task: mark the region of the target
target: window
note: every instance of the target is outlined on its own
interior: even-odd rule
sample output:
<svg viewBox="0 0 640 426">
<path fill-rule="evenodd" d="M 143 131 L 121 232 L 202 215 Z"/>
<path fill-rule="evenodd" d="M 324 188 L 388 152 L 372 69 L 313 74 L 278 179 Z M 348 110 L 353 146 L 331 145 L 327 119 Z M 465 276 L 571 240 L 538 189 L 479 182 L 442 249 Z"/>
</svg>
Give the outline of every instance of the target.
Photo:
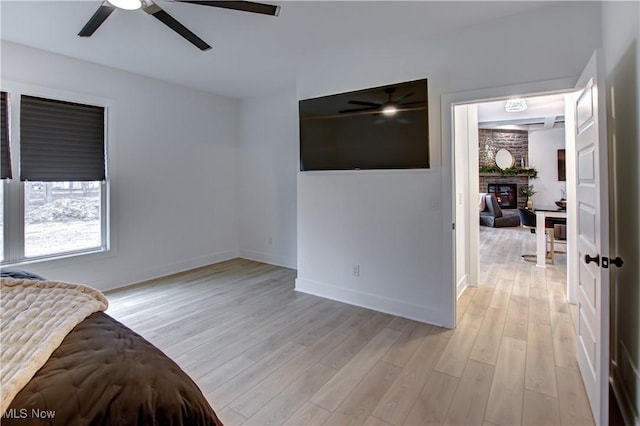
<svg viewBox="0 0 640 426">
<path fill-rule="evenodd" d="M 25 182 L 24 193 L 24 254 L 26 258 L 97 248 L 102 247 L 102 235 L 100 223 L 101 209 L 101 181 L 66 182 Z"/>
<path fill-rule="evenodd" d="M 108 188 L 106 168 L 106 107 L 26 95 L 10 92 L 8 106 L 20 109 L 19 123 L 12 123 L 20 129 L 19 136 L 11 139 L 10 148 L 19 153 L 18 159 L 8 165 L 19 171 L 20 179 L 9 179 L 3 187 L 2 199 L 10 214 L 2 216 L 3 230 L 8 228 L 2 245 L 3 263 L 11 263 L 106 250 L 108 246 Z M 21 200 L 13 204 L 8 200 Z"/>
</svg>

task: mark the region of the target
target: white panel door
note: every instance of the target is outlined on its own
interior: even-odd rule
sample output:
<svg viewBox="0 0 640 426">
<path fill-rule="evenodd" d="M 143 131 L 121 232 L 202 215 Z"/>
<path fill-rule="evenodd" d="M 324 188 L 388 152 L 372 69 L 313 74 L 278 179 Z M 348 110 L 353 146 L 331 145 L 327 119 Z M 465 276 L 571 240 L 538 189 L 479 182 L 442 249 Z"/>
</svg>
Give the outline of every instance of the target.
<svg viewBox="0 0 640 426">
<path fill-rule="evenodd" d="M 609 340 L 609 288 L 608 269 L 603 268 L 603 256 L 608 256 L 609 243 L 608 228 L 608 174 L 604 88 L 602 77 L 601 57 L 596 51 L 587 65 L 576 86 L 578 90 L 575 106 L 575 124 L 576 193 L 578 256 L 578 291 L 577 358 L 596 424 L 608 424 Z"/>
</svg>

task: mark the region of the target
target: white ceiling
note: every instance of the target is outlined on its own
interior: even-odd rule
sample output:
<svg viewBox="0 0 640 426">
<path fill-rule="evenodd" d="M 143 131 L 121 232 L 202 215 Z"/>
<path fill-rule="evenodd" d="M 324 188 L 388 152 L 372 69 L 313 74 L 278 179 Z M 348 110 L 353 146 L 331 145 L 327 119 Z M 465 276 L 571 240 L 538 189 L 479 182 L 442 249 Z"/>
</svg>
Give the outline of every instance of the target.
<svg viewBox="0 0 640 426">
<path fill-rule="evenodd" d="M 553 127 L 554 122 L 564 122 L 564 94 L 555 94 L 546 96 L 524 97 L 528 107 L 525 111 L 519 112 L 505 112 L 505 100 L 486 102 L 478 104 L 478 120 L 481 128 L 508 128 L 525 130 L 535 128 L 545 128 L 545 122 L 547 123 L 546 128 Z"/>
<path fill-rule="evenodd" d="M 264 1 L 282 6 L 280 16 L 273 17 L 203 6 L 158 0 L 158 5 L 211 45 L 213 50 L 202 52 L 142 10 L 132 11 L 116 10 L 90 38 L 81 38 L 76 35 L 102 2 L 98 1 L 14 1 L 0 0 L 0 35 L 2 39 L 137 73 L 235 98 L 246 98 L 293 86 L 296 76 L 330 62 L 330 58 L 359 49 L 393 46 L 403 42 L 424 39 L 471 25 L 489 22 L 494 19 L 546 6 L 554 2 L 522 1 L 451 1 L 447 2 L 425 1 Z"/>
</svg>

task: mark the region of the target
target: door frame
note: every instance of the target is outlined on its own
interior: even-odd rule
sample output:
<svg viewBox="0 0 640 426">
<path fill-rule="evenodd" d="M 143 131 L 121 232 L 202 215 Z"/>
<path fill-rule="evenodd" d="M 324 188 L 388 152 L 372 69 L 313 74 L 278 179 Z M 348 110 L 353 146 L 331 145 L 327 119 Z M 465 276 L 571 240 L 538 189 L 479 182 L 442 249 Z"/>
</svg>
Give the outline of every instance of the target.
<svg viewBox="0 0 640 426">
<path fill-rule="evenodd" d="M 456 216 L 455 173 L 454 150 L 455 152 L 454 106 L 479 103 L 516 96 L 539 95 L 574 92 L 577 76 L 573 78 L 567 78 L 467 91 L 447 94 L 443 94 L 441 98 L 442 163 L 443 167 L 442 182 L 442 188 L 443 200 L 442 204 L 443 214 L 443 253 L 450 253 L 450 263 L 445 265 L 443 281 L 448 288 L 445 289 L 450 304 L 447 310 L 448 316 L 445 326 L 455 328 L 456 324 L 456 303 L 457 299 L 456 260 L 457 253 L 455 223 Z"/>
</svg>

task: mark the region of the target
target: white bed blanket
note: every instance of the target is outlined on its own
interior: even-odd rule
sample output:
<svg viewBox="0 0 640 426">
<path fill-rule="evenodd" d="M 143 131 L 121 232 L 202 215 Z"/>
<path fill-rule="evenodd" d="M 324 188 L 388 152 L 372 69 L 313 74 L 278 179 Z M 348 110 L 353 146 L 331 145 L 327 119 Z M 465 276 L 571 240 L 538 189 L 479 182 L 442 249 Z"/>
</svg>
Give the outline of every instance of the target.
<svg viewBox="0 0 640 426">
<path fill-rule="evenodd" d="M 485 203 L 487 193 L 479 193 L 478 196 L 478 203 L 479 211 L 484 211 L 486 207 L 486 201 Z"/>
<path fill-rule="evenodd" d="M 97 290 L 86 286 L 54 281 L 43 281 L 2 278 L 0 282 L 0 345 L 1 357 L 0 361 L 1 397 L 0 413 L 4 413 L 16 395 L 45 363 L 69 332 L 89 315 L 95 312 L 107 310 L 108 302 L 104 295 Z"/>
</svg>

